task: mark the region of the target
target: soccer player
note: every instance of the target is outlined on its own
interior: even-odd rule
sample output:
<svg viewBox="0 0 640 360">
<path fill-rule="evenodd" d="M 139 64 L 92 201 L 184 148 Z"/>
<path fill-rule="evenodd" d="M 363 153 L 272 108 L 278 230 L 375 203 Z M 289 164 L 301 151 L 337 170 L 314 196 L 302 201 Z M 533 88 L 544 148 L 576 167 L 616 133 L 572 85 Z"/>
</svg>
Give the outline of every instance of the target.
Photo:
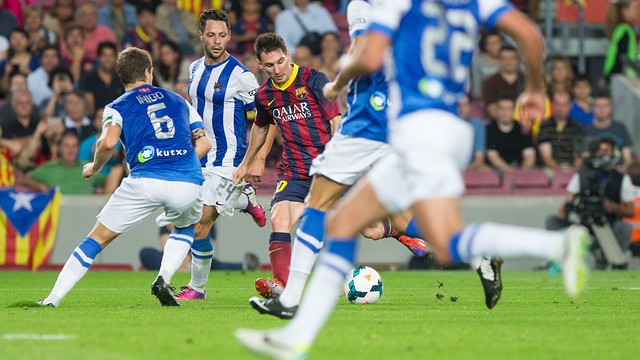
<svg viewBox="0 0 640 360">
<path fill-rule="evenodd" d="M 283 148 L 282 159 L 278 165 L 278 183 L 271 203 L 272 209 L 271 222 L 272 230 L 269 241 L 269 254 L 274 278 L 273 282 L 261 278 L 256 280 L 256 290 L 265 297 L 270 297 L 274 291 L 279 292 L 287 283 L 291 253 L 291 229 L 302 216 L 305 198 L 309 192 L 311 181 L 310 169 L 312 160 L 322 153 L 341 120 L 339 105 L 334 101 L 327 101 L 322 93 L 322 88 L 328 81 L 327 76 L 316 70 L 290 63 L 290 55 L 282 38 L 274 33 L 266 33 L 258 36 L 255 43 L 256 55 L 261 69 L 265 71 L 269 77 L 260 87 L 256 95 L 256 104 L 257 112 L 254 125 L 251 130 L 250 144 L 244 159 L 233 175 L 234 182 L 239 183 L 246 175 L 249 164 L 253 161 L 258 149 L 266 142 L 272 124 L 277 125 L 283 139 Z"/>
<path fill-rule="evenodd" d="M 356 233 L 371 221 L 410 208 L 414 211 L 420 228 L 435 250 L 436 259 L 443 264 L 467 260 L 477 256 L 521 257 L 528 256 L 561 261 L 565 288 L 570 297 L 576 297 L 586 286 L 586 271 L 585 256 L 590 241 L 586 228 L 579 226 L 571 227 L 565 235 L 555 232 L 489 223 L 462 225 L 459 198 L 464 189 L 461 171 L 468 161 L 472 140 L 472 129 L 456 115 L 456 104 L 463 94 L 473 51 L 480 27 L 499 28 L 517 41 L 527 63 L 525 91 L 520 101 L 521 119 L 530 122 L 544 111 L 543 41 L 539 31 L 533 23 L 503 0 L 449 0 L 427 1 L 396 0 L 374 2 L 373 20 L 365 39 L 354 55 L 344 62 L 342 71 L 349 75 L 375 72 L 382 64 L 385 51 L 392 44 L 394 78 L 391 88 L 391 98 L 397 105 L 390 124 L 390 144 L 395 156 L 386 157 L 374 167 L 365 179 L 354 187 L 328 220 L 326 245 L 313 274 L 295 318 L 284 328 L 263 331 L 238 329 L 235 335 L 241 343 L 255 351 L 268 354 L 279 359 L 302 358 L 331 313 L 337 301 L 345 274 L 353 268 Z"/>
<path fill-rule="evenodd" d="M 152 292 L 163 306 L 179 306 L 168 285 L 191 247 L 194 236 L 194 225 L 200 217 L 202 209 L 201 197 L 203 178 L 199 161 L 211 148 L 200 116 L 182 97 L 167 90 L 152 86 L 153 72 L 151 57 L 146 51 L 135 48 L 128 48 L 120 53 L 117 62 L 117 70 L 126 92 L 105 108 L 103 116 L 103 131 L 96 144 L 94 160 L 84 166 L 82 176 L 87 179 L 98 173 L 110 158 L 120 138 L 127 150 L 127 162 L 130 168 L 130 175 L 124 179 L 97 217 L 97 222 L 84 241 L 77 246 L 65 264 L 50 294 L 38 303 L 42 305 L 58 307 L 63 298 L 86 273 L 99 252 L 119 235 L 127 231 L 158 208 L 163 206 L 164 212 L 155 220 L 159 226 L 173 224 L 174 228 L 164 248 L 164 254 L 158 276 L 152 286 Z"/>
<path fill-rule="evenodd" d="M 255 189 L 251 184 L 241 183 L 236 185 L 232 181 L 233 172 L 243 159 L 246 151 L 247 124 L 247 111 L 255 111 L 254 96 L 259 86 L 255 77 L 239 60 L 229 54 L 226 49 L 231 37 L 229 17 L 226 12 L 216 9 L 208 9 L 201 13 L 199 23 L 199 33 L 205 55 L 191 64 L 188 91 L 192 105 L 203 119 L 207 134 L 212 140 L 212 148 L 203 160 L 204 190 L 203 199 L 204 203 L 202 217 L 196 227 L 192 249 L 191 278 L 189 284 L 174 296 L 179 300 L 206 300 L 205 289 L 211 266 L 214 251 L 208 234 L 219 215 L 230 217 L 234 214 L 234 208 L 249 213 L 261 228 L 266 224 L 266 218 L 262 207 L 257 203 Z M 260 157 L 266 158 L 269 148 L 263 148 Z"/>
<path fill-rule="evenodd" d="M 388 83 L 383 68 L 371 75 L 359 77 L 350 82 L 347 98 L 348 109 L 341 125 L 323 153 L 313 160 L 310 173 L 313 177 L 309 195 L 293 245 L 287 286 L 279 297 L 274 297 L 264 300 L 254 296 L 249 300 L 250 304 L 260 313 L 273 315 L 285 319 L 292 318 L 296 311 L 309 274 L 323 245 L 326 214 L 349 187 L 381 158 L 390 151 L 387 141 L 387 115 Z M 370 24 L 371 4 L 362 0 L 353 0 L 348 4 L 347 15 L 351 39 L 351 50 L 355 49 Z M 476 264 L 475 268 L 488 271 L 485 289 L 488 307 L 493 309 L 499 298 L 502 287 L 501 283 L 499 261 L 492 268 L 490 260 L 486 258 L 487 267 Z M 388 220 L 376 224 L 383 236 L 388 234 L 393 228 Z M 401 227 L 402 229 L 415 228 L 415 218 Z M 341 73 L 335 82 L 345 85 L 350 79 L 345 79 Z M 416 229 L 411 229 L 411 236 L 415 236 Z M 343 88 L 339 84 L 335 88 Z M 329 96 L 336 97 L 332 92 Z"/>
</svg>

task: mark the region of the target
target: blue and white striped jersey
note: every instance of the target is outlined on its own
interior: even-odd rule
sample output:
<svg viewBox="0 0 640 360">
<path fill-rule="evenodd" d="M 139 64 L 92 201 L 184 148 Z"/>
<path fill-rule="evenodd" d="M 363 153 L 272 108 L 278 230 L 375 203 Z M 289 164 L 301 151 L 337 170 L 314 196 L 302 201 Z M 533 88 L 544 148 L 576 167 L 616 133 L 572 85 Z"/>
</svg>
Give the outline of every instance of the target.
<svg viewBox="0 0 640 360">
<path fill-rule="evenodd" d="M 212 149 L 202 160 L 203 167 L 213 167 L 215 172 L 224 177 L 230 178 L 234 167 L 238 166 L 244 157 L 247 146 L 247 121 L 246 112 L 255 109 L 254 98 L 259 86 L 255 77 L 241 62 L 230 55 L 227 60 L 215 65 L 207 65 L 203 57 L 193 62 L 189 69 L 189 94 L 192 105 L 202 117 L 206 131 L 212 142 Z"/>
<path fill-rule="evenodd" d="M 504 14 L 513 9 L 505 0 L 373 0 L 374 11 L 372 23 L 368 30 L 383 33 L 391 39 L 393 48 L 394 68 L 393 81 L 390 85 L 390 95 L 393 106 L 394 118 L 423 108 L 435 108 L 457 113 L 456 104 L 463 95 L 469 75 L 469 68 L 479 32 L 481 27 L 492 29 Z"/>
<path fill-rule="evenodd" d="M 170 91 L 149 85 L 143 85 L 128 91 L 106 106 L 103 115 L 103 127 L 116 125 L 122 129 L 120 138 L 126 150 L 126 155 L 131 177 L 147 178 L 203 184 L 203 180 L 201 166 L 191 142 L 191 133 L 195 129 L 204 127 L 201 118 L 185 99 Z"/>
<path fill-rule="evenodd" d="M 384 73 L 382 69 L 377 72 L 368 76 L 364 76 L 353 79 L 349 85 L 347 100 L 348 109 L 338 131 L 342 134 L 355 137 L 360 137 L 376 141 L 387 142 L 387 119 L 388 85 Z M 372 11 L 371 3 L 364 0 L 353 0 L 348 4 L 347 13 L 350 36 L 352 40 L 357 36 L 364 35 L 370 23 Z"/>
</svg>

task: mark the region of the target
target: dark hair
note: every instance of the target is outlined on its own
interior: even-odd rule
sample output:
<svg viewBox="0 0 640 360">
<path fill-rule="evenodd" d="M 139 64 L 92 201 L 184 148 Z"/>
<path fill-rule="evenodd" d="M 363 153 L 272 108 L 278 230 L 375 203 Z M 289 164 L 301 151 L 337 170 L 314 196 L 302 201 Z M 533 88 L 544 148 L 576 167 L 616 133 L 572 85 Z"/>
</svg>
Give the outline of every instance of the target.
<svg viewBox="0 0 640 360">
<path fill-rule="evenodd" d="M 494 30 L 494 31 L 487 32 L 483 32 L 479 41 L 478 45 L 479 49 L 483 52 L 486 52 L 486 42 L 489 36 L 497 36 L 500 38 L 501 42 L 504 42 L 502 37 L 500 33 L 499 32 Z"/>
<path fill-rule="evenodd" d="M 12 34 L 15 33 L 19 33 L 25 36 L 28 42 L 29 36 L 27 32 L 24 28 L 20 27 L 14 27 L 10 32 L 8 38 L 7 36 L 7 40 L 9 40 Z M 10 46 L 7 53 L 7 58 L 12 58 L 15 54 L 15 50 Z M 27 51 L 29 50 L 27 46 Z"/>
<path fill-rule="evenodd" d="M 269 53 L 279 49 L 286 53 L 287 51 L 286 45 L 282 37 L 272 32 L 267 33 L 263 33 L 257 37 L 254 44 L 254 48 L 257 58 L 261 63 L 261 53 Z"/>
<path fill-rule="evenodd" d="M 72 31 L 77 30 L 79 30 L 82 35 L 84 36 L 83 28 L 79 25 L 77 24 L 73 24 L 71 25 L 65 29 L 63 39 L 66 43 L 68 37 Z"/>
<path fill-rule="evenodd" d="M 617 144 L 615 140 L 613 138 L 607 137 L 602 137 L 604 138 L 600 138 L 597 143 L 598 144 L 598 148 L 601 144 L 607 144 L 611 146 L 614 151 L 617 147 Z"/>
<path fill-rule="evenodd" d="M 147 51 L 135 47 L 131 47 L 122 51 L 119 55 L 117 61 L 117 72 L 121 80 L 124 85 L 132 84 L 138 81 L 145 81 L 145 70 L 151 71 L 152 65 L 151 57 Z"/>
<path fill-rule="evenodd" d="M 211 20 L 212 21 L 221 21 L 225 22 L 227 28 L 230 32 L 231 27 L 230 20 L 228 15 L 225 11 L 217 9 L 207 9 L 202 12 L 199 19 L 199 29 L 202 33 L 205 30 L 207 21 Z"/>
<path fill-rule="evenodd" d="M 51 70 L 49 74 L 48 87 L 51 88 L 53 87 L 53 82 L 55 78 L 61 75 L 66 75 L 70 80 L 73 84 L 73 76 L 71 72 L 66 66 L 60 65 Z"/>
<path fill-rule="evenodd" d="M 44 54 L 47 50 L 54 50 L 59 58 L 61 57 L 60 49 L 59 46 L 58 46 L 54 44 L 46 44 L 40 49 L 39 53 L 39 57 L 42 58 Z"/>
<path fill-rule="evenodd" d="M 575 75 L 572 83 L 572 86 L 577 86 L 575 85 L 579 82 L 587 82 L 591 87 L 591 82 L 589 78 L 586 74 L 582 73 L 579 73 Z"/>
<path fill-rule="evenodd" d="M 627 167 L 627 171 L 626 171 L 630 178 L 634 186 L 640 186 L 640 164 L 638 161 L 634 161 Z"/>
<path fill-rule="evenodd" d="M 511 51 L 517 53 L 518 53 L 518 51 L 514 46 L 510 45 L 506 44 L 508 45 L 503 45 L 500 50 L 500 54 L 501 53 L 505 51 Z"/>
<path fill-rule="evenodd" d="M 598 98 L 605 98 L 611 100 L 609 92 L 605 90 L 600 90 L 602 91 L 598 91 L 592 95 L 592 96 L 594 100 Z"/>
<path fill-rule="evenodd" d="M 162 61 L 158 61 L 157 68 L 158 73 L 164 80 L 168 80 L 172 82 L 177 82 L 179 73 L 179 68 L 181 63 L 183 59 L 183 55 L 179 45 L 174 42 L 169 40 L 166 40 L 161 43 L 161 47 L 163 46 L 167 46 L 172 49 L 172 51 L 178 53 L 178 57 L 176 60 L 176 70 L 172 75 L 170 70 L 170 66 L 166 65 Z"/>
<path fill-rule="evenodd" d="M 144 2 L 140 2 L 138 6 L 136 8 L 136 13 L 138 16 L 143 12 L 149 12 L 153 14 L 154 16 L 156 13 L 156 9 L 153 5 L 153 4 L 149 2 L 150 3 Z"/>
<path fill-rule="evenodd" d="M 117 47 L 115 43 L 107 41 L 103 42 L 98 43 L 97 54 L 99 56 L 101 55 L 103 50 L 106 49 L 112 49 L 116 55 L 117 53 Z"/>
</svg>

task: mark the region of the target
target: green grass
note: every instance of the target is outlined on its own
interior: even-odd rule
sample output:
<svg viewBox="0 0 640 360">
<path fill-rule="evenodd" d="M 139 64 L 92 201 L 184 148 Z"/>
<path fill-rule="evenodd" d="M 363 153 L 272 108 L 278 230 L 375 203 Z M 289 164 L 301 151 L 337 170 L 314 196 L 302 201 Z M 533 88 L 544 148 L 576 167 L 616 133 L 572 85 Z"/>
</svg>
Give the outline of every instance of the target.
<svg viewBox="0 0 640 360">
<path fill-rule="evenodd" d="M 491 311 L 485 308 L 480 282 L 474 273 L 465 271 L 432 271 L 428 272 L 382 272 L 384 295 L 376 305 L 351 305 L 343 297 L 311 350 L 310 359 L 635 359 L 640 352 L 640 272 L 597 272 L 592 274 L 589 291 L 580 299 L 572 303 L 565 297 L 559 275 L 550 279 L 545 272 L 504 272 L 505 289 L 499 305 Z M 268 328 L 284 325 L 285 321 L 256 313 L 248 304 L 247 299 L 254 295 L 253 280 L 265 273 L 215 272 L 211 274 L 207 301 L 185 302 L 178 308 L 162 308 L 149 291 L 155 273 L 124 273 L 90 272 L 67 297 L 59 309 L 30 307 L 29 302 L 46 297 L 58 273 L 20 273 L 0 272 L 0 358 L 5 359 L 252 359 L 257 358 L 243 349 L 232 335 L 237 327 Z M 12 334 L 65 334 L 66 340 L 10 339 Z M 189 275 L 181 273 L 174 277 L 174 284 L 185 284 Z M 435 295 L 439 293 L 445 295 L 440 301 Z"/>
</svg>

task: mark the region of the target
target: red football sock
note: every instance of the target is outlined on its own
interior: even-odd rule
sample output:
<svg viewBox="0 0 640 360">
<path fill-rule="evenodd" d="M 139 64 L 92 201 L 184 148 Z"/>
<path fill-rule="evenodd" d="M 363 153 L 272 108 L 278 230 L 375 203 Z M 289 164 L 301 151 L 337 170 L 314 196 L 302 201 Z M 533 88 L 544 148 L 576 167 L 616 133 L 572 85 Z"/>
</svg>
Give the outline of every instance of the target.
<svg viewBox="0 0 640 360">
<path fill-rule="evenodd" d="M 275 232 L 271 234 L 269 244 L 269 253 L 273 276 L 275 280 L 279 282 L 285 287 L 288 279 L 291 256 L 291 238 L 289 233 Z"/>
</svg>

